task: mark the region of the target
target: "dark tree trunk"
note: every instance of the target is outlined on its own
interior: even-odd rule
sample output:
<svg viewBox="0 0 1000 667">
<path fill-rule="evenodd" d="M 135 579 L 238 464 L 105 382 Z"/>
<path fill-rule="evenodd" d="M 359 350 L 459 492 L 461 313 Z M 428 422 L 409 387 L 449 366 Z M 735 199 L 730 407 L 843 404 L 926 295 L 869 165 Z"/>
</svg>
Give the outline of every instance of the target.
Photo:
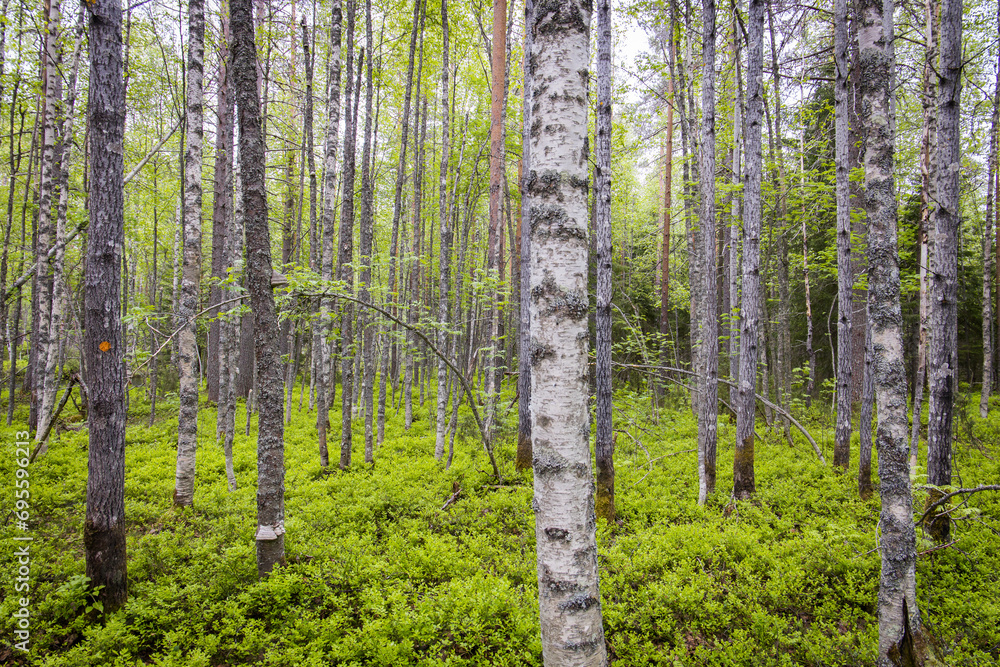
<svg viewBox="0 0 1000 667">
<path fill-rule="evenodd" d="M 847 0 L 836 0 L 834 10 L 835 118 L 837 238 L 838 273 L 837 374 L 836 381 L 837 415 L 833 465 L 846 470 L 850 461 L 853 356 L 852 351 L 852 294 L 853 278 L 851 258 L 851 234 L 848 149 L 848 119 Z"/>
<path fill-rule="evenodd" d="M 518 367 L 518 391 L 519 395 L 518 414 L 518 439 L 515 466 L 518 471 L 530 469 L 532 462 L 530 398 L 531 394 L 530 281 L 530 220 L 528 216 L 530 208 L 528 177 L 531 172 L 531 115 L 533 89 L 532 70 L 530 63 L 532 52 L 532 31 L 526 29 L 524 39 L 524 105 L 522 135 L 521 225 L 520 264 Z M 525 0 L 525 25 L 530 26 L 533 21 L 533 0 Z"/>
<path fill-rule="evenodd" d="M 259 408 L 257 455 L 258 476 L 256 545 L 258 574 L 263 578 L 284 561 L 284 433 L 281 359 L 278 353 L 280 333 L 271 284 L 272 274 L 271 249 L 264 175 L 265 149 L 259 92 L 257 86 L 257 57 L 250 0 L 231 0 L 231 25 L 233 33 L 233 69 L 240 133 L 240 164 L 247 247 L 247 280 L 254 320 L 254 334 L 257 365 L 257 401 Z"/>
<path fill-rule="evenodd" d="M 88 109 L 90 172 L 92 177 L 90 193 L 90 217 L 85 284 L 85 322 L 84 347 L 90 416 L 86 518 L 84 533 L 86 572 L 92 587 L 99 587 L 104 614 L 110 614 L 124 605 L 127 597 L 127 568 L 124 491 L 125 471 L 125 385 L 124 342 L 121 321 L 121 267 L 124 238 L 124 160 L 125 98 L 122 57 L 121 7 L 118 0 L 98 0 L 88 4 L 89 20 L 90 87 Z"/>
</svg>

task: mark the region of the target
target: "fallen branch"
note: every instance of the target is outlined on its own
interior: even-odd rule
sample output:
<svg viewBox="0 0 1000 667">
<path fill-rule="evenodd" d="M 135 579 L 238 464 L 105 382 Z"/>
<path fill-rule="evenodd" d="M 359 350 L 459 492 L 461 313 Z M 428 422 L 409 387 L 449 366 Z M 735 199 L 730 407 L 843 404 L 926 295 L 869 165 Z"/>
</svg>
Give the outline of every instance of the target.
<svg viewBox="0 0 1000 667">
<path fill-rule="evenodd" d="M 803 434 L 813 447 L 814 451 L 821 462 L 826 463 L 825 459 L 820 448 L 814 439 L 801 423 L 800 423 L 787 411 L 766 399 L 759 394 L 755 394 L 757 400 L 769 407 L 783 416 Z M 662 366 L 642 364 L 626 364 L 618 362 L 612 362 L 613 365 L 640 370 L 654 370 L 675 372 L 692 376 L 697 377 L 697 373 L 688 370 Z M 720 377 L 717 381 L 731 387 L 736 387 L 735 383 Z"/>
<path fill-rule="evenodd" d="M 56 408 L 29 458 L 29 464 L 33 462 L 46 443 L 49 435 L 56 421 L 67 402 L 74 386 L 77 381 L 77 377 L 75 375 L 70 381 L 69 385 L 64 392 L 59 403 Z"/>
<path fill-rule="evenodd" d="M 969 488 L 962 488 L 944 495 L 927 507 L 921 518 L 917 521 L 915 525 L 921 525 L 935 509 L 943 504 L 953 497 L 966 494 L 973 494 L 982 491 L 1000 491 L 1000 485 L 984 485 L 979 487 Z M 924 486 L 923 489 L 933 488 Z"/>
<path fill-rule="evenodd" d="M 3 303 L 7 302 L 14 294 L 18 290 L 31 279 L 37 270 L 40 262 L 47 261 L 57 252 L 73 241 L 80 232 L 87 228 L 89 220 L 85 220 L 78 225 L 64 240 L 59 243 L 53 245 L 47 252 L 43 259 L 35 262 L 24 274 L 15 281 L 3 296 Z"/>
</svg>

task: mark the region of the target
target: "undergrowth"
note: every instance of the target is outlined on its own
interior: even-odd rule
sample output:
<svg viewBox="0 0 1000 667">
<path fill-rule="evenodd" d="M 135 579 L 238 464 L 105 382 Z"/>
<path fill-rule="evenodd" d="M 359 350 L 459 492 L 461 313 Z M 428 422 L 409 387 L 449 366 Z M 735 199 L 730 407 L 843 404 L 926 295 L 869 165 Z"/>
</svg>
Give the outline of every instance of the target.
<svg viewBox="0 0 1000 667">
<path fill-rule="evenodd" d="M 295 410 L 286 432 L 286 565 L 264 581 L 257 581 L 254 552 L 256 443 L 238 427 L 234 453 L 238 491 L 227 490 L 222 448 L 215 440 L 215 409 L 207 405 L 200 411 L 195 507 L 179 511 L 171 506 L 176 449 L 177 401 L 161 400 L 159 420 L 147 427 L 149 405 L 135 392 L 132 398 L 126 456 L 129 598 L 126 607 L 99 623 L 88 594 L 82 538 L 87 468 L 87 430 L 63 430 L 31 469 L 31 646 L 28 656 L 13 648 L 17 532 L 12 524 L 15 427 L 0 427 L 3 442 L 0 550 L 0 664 L 66 666 L 150 665 L 188 667 L 234 665 L 541 665 L 530 475 L 512 471 L 515 413 L 507 414 L 496 451 L 505 479 L 499 485 L 466 416 L 450 471 L 434 460 L 433 398 L 417 410 L 413 427 L 405 433 L 400 414 L 391 415 L 373 468 L 364 464 L 362 420 L 356 420 L 354 465 L 347 471 L 319 469 L 314 412 Z M 601 594 L 609 654 L 619 665 L 873 665 L 879 562 L 875 541 L 879 502 L 858 500 L 855 473 L 839 474 L 819 462 L 804 438 L 759 426 L 756 466 L 758 493 L 752 502 L 730 503 L 734 425 L 720 420 L 717 491 L 704 508 L 696 505 L 696 423 L 683 400 L 651 417 L 648 398 L 622 391 L 616 398 L 617 524 L 598 527 Z M 951 666 L 992 665 L 1000 658 L 1000 494 L 978 494 L 953 529 L 954 546 L 926 553 L 918 560 L 918 593 L 922 616 Z M 955 452 L 956 484 L 995 483 L 1000 476 L 1000 409 L 984 420 L 964 415 Z M 818 427 L 830 420 L 817 412 L 807 423 L 829 454 L 833 432 Z M 927 481 L 922 463 L 913 477 L 916 487 Z M 914 506 L 922 508 L 927 492 L 917 489 Z M 918 548 L 924 552 L 934 545 L 921 537 Z"/>
</svg>

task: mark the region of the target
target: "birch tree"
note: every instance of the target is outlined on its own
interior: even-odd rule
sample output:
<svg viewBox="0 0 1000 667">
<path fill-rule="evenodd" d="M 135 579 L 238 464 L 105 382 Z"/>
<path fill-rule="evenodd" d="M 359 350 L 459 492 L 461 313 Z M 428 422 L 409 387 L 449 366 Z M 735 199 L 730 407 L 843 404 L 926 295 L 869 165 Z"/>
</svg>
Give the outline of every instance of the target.
<svg viewBox="0 0 1000 667">
<path fill-rule="evenodd" d="M 530 202 L 531 266 L 532 449 L 534 460 L 534 500 L 540 620 L 543 658 L 547 667 L 607 665 L 599 591 L 591 461 L 588 442 L 587 315 L 587 168 L 585 144 L 587 125 L 587 73 L 589 65 L 590 4 L 579 0 L 535 6 L 531 26 L 533 45 L 531 67 L 533 108 L 536 112 L 532 134 L 532 167 L 528 177 Z"/>
<path fill-rule="evenodd" d="M 877 664 L 882 667 L 899 664 L 900 655 L 914 655 L 913 637 L 921 632 L 915 577 L 916 554 L 908 460 L 905 374 L 901 328 L 899 257 L 896 236 L 897 212 L 894 171 L 894 138 L 890 96 L 890 75 L 895 65 L 887 36 L 883 0 L 860 0 L 858 4 L 859 79 L 861 133 L 864 139 L 863 164 L 865 169 L 864 200 L 868 223 L 869 295 L 869 323 L 872 339 L 872 364 L 877 413 L 876 441 L 881 495 L 880 532 L 881 571 L 878 598 L 879 640 Z"/>
<path fill-rule="evenodd" d="M 449 41 L 447 0 L 442 0 L 441 12 L 442 32 L 442 59 L 441 114 L 442 136 L 439 178 L 439 267 L 440 276 L 438 302 L 438 320 L 439 324 L 438 345 L 440 350 L 447 350 L 450 285 L 450 259 L 452 239 L 451 225 L 447 194 L 448 170 L 450 153 L 449 138 Z M 448 369 L 444 358 L 438 359 L 437 372 L 435 458 L 440 461 L 443 456 L 445 440 L 447 435 Z"/>
<path fill-rule="evenodd" d="M 204 0 L 188 0 L 188 44 L 186 138 L 183 211 L 183 263 L 180 300 L 178 314 L 180 320 L 179 345 L 180 402 L 178 429 L 178 446 L 174 498 L 174 503 L 179 506 L 193 505 L 197 438 L 199 380 L 198 365 L 197 324 L 195 315 L 199 309 L 201 258 L 202 186 L 203 88 L 204 32 Z"/>
<path fill-rule="evenodd" d="M 699 167 L 701 198 L 699 214 L 698 233 L 695 240 L 701 247 L 698 257 L 701 292 L 696 298 L 700 313 L 698 319 L 698 371 L 699 377 L 698 426 L 699 504 L 704 504 L 709 494 L 715 491 L 718 406 L 718 314 L 716 264 L 715 183 L 716 147 L 715 124 L 715 67 L 716 11 L 715 0 L 702 0 L 703 24 L 703 37 L 702 54 L 705 65 L 702 77 L 702 138 L 699 156 Z"/>
</svg>

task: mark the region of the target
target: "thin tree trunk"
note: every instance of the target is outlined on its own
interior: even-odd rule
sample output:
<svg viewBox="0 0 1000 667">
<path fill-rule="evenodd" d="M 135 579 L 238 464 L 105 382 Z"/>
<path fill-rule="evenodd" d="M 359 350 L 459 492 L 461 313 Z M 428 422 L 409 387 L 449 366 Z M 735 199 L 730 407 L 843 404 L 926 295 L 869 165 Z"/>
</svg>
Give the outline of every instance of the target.
<svg viewBox="0 0 1000 667">
<path fill-rule="evenodd" d="M 411 106 L 411 99 L 415 53 L 422 6 L 422 0 L 414 0 L 413 25 L 410 42 L 406 86 L 401 126 L 402 130 L 399 160 L 397 167 L 393 210 L 392 235 L 390 246 L 390 262 L 388 276 L 390 311 L 397 300 L 394 294 L 396 287 L 399 228 L 402 212 L 402 190 L 405 178 L 406 157 L 408 141 L 408 128 Z M 378 412 L 378 432 L 377 441 L 380 445 L 384 438 L 387 380 L 388 381 L 390 353 L 393 345 L 391 330 L 385 337 L 386 345 L 380 364 L 380 390 Z"/>
<path fill-rule="evenodd" d="M 372 253 L 374 229 L 374 189 L 372 173 L 372 129 L 373 75 L 374 45 L 372 31 L 371 0 L 366 0 L 365 6 L 366 22 L 366 43 L 369 55 L 366 65 L 366 109 L 363 145 L 361 194 L 360 244 L 361 266 L 359 295 L 363 301 L 370 301 L 370 286 L 372 279 Z M 374 361 L 374 329 L 372 319 L 366 312 L 364 316 L 363 350 L 364 368 L 362 397 L 365 413 L 365 461 L 370 464 L 374 462 L 373 455 L 373 403 L 375 368 Z"/>
<path fill-rule="evenodd" d="M 736 310 L 740 301 L 740 256 L 739 252 L 744 223 L 741 218 L 741 205 L 739 192 L 734 192 L 732 197 L 729 254 L 729 286 L 731 310 L 729 314 L 729 359 L 730 383 L 729 392 L 731 405 L 737 406 L 739 398 L 740 336 L 740 324 L 739 315 Z M 741 141 L 743 134 L 743 100 L 740 52 L 741 40 L 735 25 L 736 17 L 734 14 L 733 41 L 733 61 L 736 72 L 733 100 L 734 112 L 734 139 L 732 153 L 733 185 L 738 186 L 742 184 L 741 161 Z"/>
<path fill-rule="evenodd" d="M 761 189 L 761 169 L 762 165 L 761 130 L 763 107 L 763 36 L 764 0 L 750 0 L 748 19 L 747 123 L 744 137 L 746 148 L 746 174 L 744 200 L 744 222 L 741 318 L 738 399 L 736 407 L 737 431 L 734 459 L 734 498 L 747 500 L 755 491 L 754 454 L 757 368 L 761 293 L 760 260 L 760 237 L 762 212 Z"/>
<path fill-rule="evenodd" d="M 531 375 L 530 294 L 531 240 L 529 212 L 530 204 L 528 179 L 532 170 L 531 147 L 531 135 L 533 84 L 531 61 L 533 50 L 531 26 L 534 20 L 533 0 L 525 0 L 525 25 L 529 27 L 524 32 L 524 102 L 522 138 L 521 222 L 519 311 L 518 374 L 518 439 L 515 463 L 516 470 L 521 471 L 532 467 L 531 413 L 530 409 L 531 389 Z"/>
<path fill-rule="evenodd" d="M 340 62 L 342 18 L 340 0 L 334 0 L 331 7 L 330 60 L 328 68 L 329 94 L 327 107 L 328 117 L 325 145 L 321 224 L 323 232 L 322 277 L 326 280 L 333 279 L 337 189 L 337 155 L 340 109 Z M 329 409 L 335 390 L 335 380 L 332 376 L 332 351 L 328 341 L 332 326 L 332 300 L 324 298 L 321 304 L 319 346 L 321 372 L 316 392 L 317 398 L 317 422 L 320 462 L 321 467 L 326 468 L 329 464 L 327 437 L 329 426 Z"/>
<path fill-rule="evenodd" d="M 219 48 L 218 101 L 213 208 L 213 276 L 219 280 L 227 279 L 227 267 L 232 265 L 231 235 L 233 224 L 233 165 L 234 111 L 232 78 L 229 72 L 231 39 L 228 6 L 224 6 L 221 15 L 221 42 Z M 235 369 L 230 364 L 229 347 L 235 334 L 235 321 L 223 317 L 219 317 L 209 330 L 208 379 L 208 398 L 217 402 L 217 437 L 226 437 L 230 430 L 228 424 L 229 402 L 233 400 L 230 375 Z M 234 290 L 219 285 L 212 288 L 211 304 L 222 301 L 222 295 L 233 296 Z M 231 462 L 231 452 L 227 457 L 227 471 Z M 214 341 L 211 334 L 213 329 L 217 332 Z M 235 488 L 234 480 L 230 479 L 230 487 Z"/>
<path fill-rule="evenodd" d="M 602 624 L 588 435 L 587 328 L 587 213 L 586 190 L 574 184 L 586 183 L 585 141 L 587 130 L 587 77 L 579 75 L 589 67 L 589 3 L 572 2 L 567 5 L 538 7 L 530 27 L 533 33 L 532 72 L 546 87 L 533 90 L 534 122 L 541 130 L 532 134 L 532 169 L 529 179 L 531 234 L 531 335 L 533 343 L 532 402 L 532 433 L 534 458 L 534 493 L 541 634 L 543 658 L 547 667 L 607 665 L 607 658 Z"/>
<path fill-rule="evenodd" d="M 859 459 L 858 480 L 859 496 L 864 500 L 868 500 L 873 492 L 871 477 L 872 428 L 874 397 L 873 356 L 871 327 L 866 327 L 866 361 L 863 380 L 862 398 L 859 417 Z"/>
<path fill-rule="evenodd" d="M 202 167 L 203 108 L 204 0 L 188 0 L 189 25 L 187 82 L 186 145 L 183 220 L 183 268 L 181 284 L 181 300 L 178 312 L 181 323 L 179 341 L 180 406 L 179 410 L 178 443 L 174 503 L 179 506 L 193 505 L 194 492 L 199 390 L 198 369 L 197 326 L 194 315 L 198 310 L 200 291 L 202 191 L 201 185 Z"/>
<path fill-rule="evenodd" d="M 983 321 L 982 325 L 984 356 L 982 381 L 979 413 L 984 420 L 988 415 L 989 399 L 993 382 L 992 374 L 994 365 L 992 292 L 991 287 L 993 268 L 992 264 L 994 259 L 991 246 L 994 233 L 992 227 L 994 223 L 993 208 L 995 204 L 995 186 L 997 166 L 997 136 L 1000 119 L 1000 56 L 998 56 L 998 67 L 992 109 L 990 140 L 990 150 L 988 158 L 988 173 L 986 215 L 983 230 L 982 247 L 984 267 L 983 274 Z M 998 18 L 1000 18 L 1000 4 L 998 4 Z"/>
<path fill-rule="evenodd" d="M 895 150 L 890 98 L 890 74 L 895 65 L 886 35 L 882 0 L 859 0 L 858 13 L 860 118 L 864 140 L 865 188 L 865 206 L 868 222 L 869 296 L 873 349 L 872 366 L 877 408 L 877 445 L 881 499 L 880 528 L 881 573 L 878 599 L 879 615 L 879 642 L 877 664 L 882 667 L 899 664 L 894 655 L 913 656 L 915 649 L 913 640 L 921 631 L 915 580 L 916 549 L 908 462 L 905 373 L 901 333 L 900 286 L 896 232 L 897 212 L 893 167 Z"/>
<path fill-rule="evenodd" d="M 441 16 L 442 24 L 442 74 L 441 95 L 442 133 L 441 156 L 439 176 L 439 270 L 440 274 L 438 312 L 439 331 L 438 336 L 438 347 L 445 351 L 451 336 L 445 331 L 449 324 L 450 260 L 452 241 L 452 233 L 447 189 L 450 152 L 449 137 L 450 126 L 449 107 L 449 38 L 447 0 L 442 0 Z M 436 423 L 435 458 L 440 461 L 444 454 L 444 445 L 447 434 L 448 368 L 443 359 L 439 359 L 437 364 Z"/>
<path fill-rule="evenodd" d="M 610 0 L 598 0 L 597 9 L 598 44 L 597 63 L 597 95 L 595 193 L 594 223 L 597 245 L 596 364 L 596 437 L 595 446 L 597 474 L 596 515 L 610 523 L 615 522 L 615 475 L 613 458 L 614 450 L 612 408 L 612 380 L 611 376 L 612 346 L 611 298 L 612 291 L 611 186 L 611 143 L 612 121 L 611 96 L 611 11 Z"/>
<path fill-rule="evenodd" d="M 942 487 L 951 483 L 951 458 L 954 399 L 957 391 L 957 313 L 958 287 L 957 283 L 960 167 L 960 131 L 959 122 L 961 59 L 962 4 L 956 0 L 943 0 L 941 16 L 941 56 L 939 69 L 938 126 L 936 161 L 936 192 L 930 252 L 930 318 L 929 376 L 928 457 L 927 461 L 928 483 Z M 939 539 L 947 539 L 949 520 L 931 523 L 932 530 Z"/>
<path fill-rule="evenodd" d="M 501 224 L 502 220 L 501 193 L 504 177 L 505 159 L 503 117 L 506 105 L 504 81 L 506 70 L 505 66 L 506 32 L 506 0 L 493 0 L 493 20 L 491 66 L 491 105 L 489 220 L 489 227 L 487 251 L 487 280 L 492 281 L 488 322 L 489 329 L 485 363 L 486 381 L 486 421 L 487 438 L 492 440 L 495 425 L 497 396 L 500 390 L 497 368 L 501 313 L 498 304 L 500 299 Z"/>
<path fill-rule="evenodd" d="M 247 280 L 254 320 L 259 410 L 257 452 L 258 460 L 257 521 L 256 543 L 258 575 L 266 577 L 275 566 L 284 563 L 284 436 L 281 364 L 278 348 L 279 329 L 271 285 L 272 269 L 264 176 L 265 150 L 262 128 L 260 99 L 256 82 L 257 59 L 250 0 L 231 0 L 231 24 L 233 32 L 233 70 L 240 131 L 240 160 L 247 247 Z"/>
<path fill-rule="evenodd" d="M 345 284 L 345 290 L 350 294 L 353 289 L 353 257 L 355 158 L 356 133 L 352 105 L 354 58 L 355 0 L 347 0 L 347 50 L 344 99 L 345 105 L 344 160 L 338 261 L 339 271 L 338 280 Z M 353 385 L 353 309 L 351 303 L 342 303 L 340 307 L 341 317 L 341 343 L 340 348 L 342 356 L 341 379 L 341 438 L 340 469 L 350 467 L 352 442 Z"/>
<path fill-rule="evenodd" d="M 121 266 L 124 237 L 124 161 L 125 97 L 122 60 L 121 6 L 118 0 L 98 0 L 88 4 L 90 69 L 88 114 L 90 167 L 89 218 L 85 288 L 85 315 L 84 352 L 88 360 L 86 367 L 87 400 L 92 413 L 101 417 L 90 421 L 89 432 L 86 520 L 84 530 L 87 574 L 108 616 L 125 604 L 127 597 L 127 567 L 124 493 L 125 470 L 125 375 L 123 331 L 121 324 Z"/>
<path fill-rule="evenodd" d="M 701 265 L 701 276 L 702 293 L 698 297 L 700 313 L 698 324 L 699 385 L 701 397 L 698 412 L 699 453 L 699 504 L 704 504 L 708 495 L 715 491 L 718 406 L 718 315 L 716 261 L 715 186 L 715 64 L 716 14 L 715 0 L 702 0 L 703 25 L 702 120 L 702 136 L 699 166 L 701 198 L 697 244 L 702 246 L 697 259 Z"/>
<path fill-rule="evenodd" d="M 851 232 L 848 153 L 848 119 L 847 0 L 835 0 L 834 16 L 835 113 L 837 241 L 838 275 L 837 372 L 836 380 L 837 414 L 834 453 L 834 466 L 847 470 L 850 462 L 850 451 L 852 400 L 852 294 L 853 278 L 851 260 Z"/>
</svg>

